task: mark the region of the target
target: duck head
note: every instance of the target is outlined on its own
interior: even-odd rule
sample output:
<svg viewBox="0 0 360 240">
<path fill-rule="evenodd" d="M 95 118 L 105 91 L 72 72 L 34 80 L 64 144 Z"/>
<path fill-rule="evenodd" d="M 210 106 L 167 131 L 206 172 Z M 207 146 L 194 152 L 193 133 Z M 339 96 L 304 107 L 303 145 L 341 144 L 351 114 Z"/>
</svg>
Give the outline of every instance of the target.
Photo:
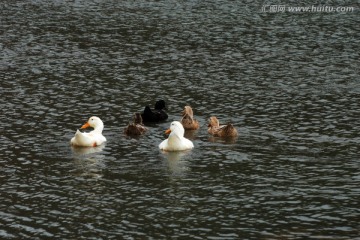
<svg viewBox="0 0 360 240">
<path fill-rule="evenodd" d="M 166 109 L 166 105 L 164 100 L 160 100 L 156 102 L 155 105 L 155 109 L 158 110 Z"/>
<path fill-rule="evenodd" d="M 80 128 L 83 129 L 91 127 L 94 128 L 94 131 L 98 131 L 102 132 L 102 131 L 104 127 L 104 125 L 102 121 L 99 117 L 93 116 L 94 117 L 90 117 L 88 121 Z"/>
<path fill-rule="evenodd" d="M 219 125 L 219 120 L 214 116 L 213 116 L 209 118 L 209 122 L 208 127 L 219 127 L 220 123 Z"/>
<path fill-rule="evenodd" d="M 193 117 L 193 111 L 191 107 L 189 106 L 185 106 L 182 112 L 181 111 L 182 115 L 182 116 L 189 115 L 192 119 Z"/>
<path fill-rule="evenodd" d="M 133 118 L 133 122 L 136 124 L 142 124 L 143 122 L 142 123 L 142 118 L 140 113 L 135 113 Z"/>
<path fill-rule="evenodd" d="M 166 134 L 168 134 L 172 133 L 178 136 L 179 136 L 183 137 L 185 132 L 184 128 L 180 122 L 178 121 L 174 121 L 170 124 L 170 128 L 165 131 Z"/>
</svg>

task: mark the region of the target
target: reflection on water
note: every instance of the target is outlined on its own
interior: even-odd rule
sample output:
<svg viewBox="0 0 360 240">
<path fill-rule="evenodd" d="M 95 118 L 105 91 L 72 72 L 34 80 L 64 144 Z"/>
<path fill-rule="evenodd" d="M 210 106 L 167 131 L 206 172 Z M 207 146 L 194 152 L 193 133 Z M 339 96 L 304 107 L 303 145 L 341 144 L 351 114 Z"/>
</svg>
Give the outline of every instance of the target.
<svg viewBox="0 0 360 240">
<path fill-rule="evenodd" d="M 104 144 L 94 147 L 85 147 L 71 146 L 72 152 L 73 150 L 74 155 L 80 156 L 84 155 L 93 154 L 99 152 L 100 152 L 104 149 L 106 144 Z"/>
<path fill-rule="evenodd" d="M 199 132 L 197 131 L 199 130 L 186 130 L 184 134 L 184 137 L 190 140 L 192 140 L 192 141 L 196 139 Z"/>
<path fill-rule="evenodd" d="M 236 141 L 238 137 L 219 137 L 209 136 L 208 139 L 209 142 L 217 143 L 216 142 L 228 144 L 234 144 Z"/>
<path fill-rule="evenodd" d="M 102 171 L 106 166 L 104 164 L 103 159 L 102 159 L 98 157 L 90 157 L 88 158 L 74 158 L 74 162 L 76 170 L 74 173 L 76 175 L 85 177 L 100 178 L 103 176 Z"/>
<path fill-rule="evenodd" d="M 188 163 L 186 157 L 192 152 L 188 151 L 170 152 L 164 152 L 166 151 L 162 152 L 166 159 L 165 158 L 165 162 L 171 175 L 174 176 L 182 176 L 189 170 L 187 164 L 188 166 Z"/>
<path fill-rule="evenodd" d="M 100 178 L 103 176 L 102 171 L 106 166 L 104 161 L 105 159 L 105 155 L 99 154 L 105 147 L 105 143 L 101 145 L 96 147 L 77 147 L 71 146 L 74 155 L 73 159 L 75 167 L 75 171 L 74 174 L 79 176 L 86 177 L 96 178 Z"/>
<path fill-rule="evenodd" d="M 260 3 L 248 1 L 177 1 L 39 0 L 19 1 L 1 0 L 0 63 L 0 142 L 0 239 L 144 239 L 193 238 L 211 239 L 356 239 L 359 235 L 358 201 L 360 190 L 359 167 L 360 97 L 359 70 L 360 48 L 358 8 L 354 13 L 262 13 Z M 191 105 L 201 126 L 198 131 L 186 131 L 185 136 L 194 142 L 195 148 L 188 152 L 162 153 L 158 148 L 171 121 L 182 119 L 180 113 L 185 105 Z M 150 129 L 146 134 L 134 138 L 125 136 L 123 130 L 135 112 L 139 112 L 160 98 L 167 102 L 168 121 L 146 125 Z M 94 148 L 72 148 L 69 142 L 78 126 L 94 114 L 104 121 L 107 144 Z M 231 140 L 212 137 L 207 132 L 207 120 L 215 115 L 223 122 L 233 122 L 239 131 L 239 137 Z M 312 5 L 310 0 L 301 3 Z"/>
</svg>

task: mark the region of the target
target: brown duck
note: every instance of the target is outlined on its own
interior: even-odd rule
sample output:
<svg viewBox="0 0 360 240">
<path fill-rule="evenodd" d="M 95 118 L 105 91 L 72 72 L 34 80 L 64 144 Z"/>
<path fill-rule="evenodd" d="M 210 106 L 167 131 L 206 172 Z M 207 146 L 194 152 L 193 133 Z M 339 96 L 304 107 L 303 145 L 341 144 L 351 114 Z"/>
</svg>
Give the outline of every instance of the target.
<svg viewBox="0 0 360 240">
<path fill-rule="evenodd" d="M 194 119 L 193 115 L 193 111 L 191 107 L 189 106 L 185 106 L 183 111 L 182 112 L 182 116 L 181 122 L 185 130 L 195 130 L 199 128 L 199 122 L 195 119 Z"/>
<path fill-rule="evenodd" d="M 235 127 L 230 123 L 229 123 L 226 125 L 220 125 L 219 121 L 215 116 L 211 116 L 213 117 L 210 117 L 208 127 L 208 133 L 214 136 L 223 137 L 234 137 L 238 136 L 238 133 Z"/>
<path fill-rule="evenodd" d="M 142 118 L 140 113 L 135 113 L 133 118 L 133 122 L 131 123 L 124 129 L 124 133 L 128 135 L 141 135 L 145 133 L 148 129 L 144 126 L 142 122 Z"/>
</svg>

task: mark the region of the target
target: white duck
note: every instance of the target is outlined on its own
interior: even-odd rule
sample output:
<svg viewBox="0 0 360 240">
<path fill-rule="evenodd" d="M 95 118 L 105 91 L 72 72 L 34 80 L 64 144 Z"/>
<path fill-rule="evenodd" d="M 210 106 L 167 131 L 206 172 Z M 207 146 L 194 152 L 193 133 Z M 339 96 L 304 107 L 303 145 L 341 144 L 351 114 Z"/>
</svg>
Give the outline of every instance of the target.
<svg viewBox="0 0 360 240">
<path fill-rule="evenodd" d="M 84 124 L 81 128 L 82 129 L 90 127 L 94 128 L 94 130 L 88 133 L 84 132 L 84 133 L 77 130 L 74 137 L 71 140 L 71 144 L 75 146 L 90 147 L 95 147 L 100 145 L 105 142 L 106 142 L 106 138 L 102 135 L 102 132 L 104 128 L 104 125 L 100 118 L 94 116 L 89 118 L 88 122 Z"/>
<path fill-rule="evenodd" d="M 193 143 L 189 140 L 185 138 L 184 137 L 184 132 L 185 132 L 184 128 L 180 122 L 178 121 L 173 121 L 170 126 L 170 128 L 165 131 L 166 134 L 170 134 L 168 138 L 159 144 L 159 148 L 162 150 L 167 151 L 179 151 L 191 149 L 194 147 Z"/>
</svg>

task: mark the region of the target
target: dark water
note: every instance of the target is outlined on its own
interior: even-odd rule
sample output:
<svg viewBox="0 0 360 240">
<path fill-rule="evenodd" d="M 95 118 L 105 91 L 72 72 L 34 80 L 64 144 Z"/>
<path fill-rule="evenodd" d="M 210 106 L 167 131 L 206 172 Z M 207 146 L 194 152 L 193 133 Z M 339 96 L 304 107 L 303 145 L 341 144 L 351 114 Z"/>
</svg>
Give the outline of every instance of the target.
<svg viewBox="0 0 360 240">
<path fill-rule="evenodd" d="M 353 13 L 261 13 L 262 3 L 249 1 L 197 1 L 33 0 L 26 1 L 2 0 L 0 4 L 0 89 L 1 93 L 0 138 L 0 239 L 284 239 L 360 239 L 360 163 L 359 159 L 360 131 L 359 113 L 360 105 L 360 18 L 357 4 Z M 172 120 L 179 120 L 182 107 L 190 103 L 202 127 L 199 131 L 186 133 L 196 146 L 191 152 L 164 154 L 158 150 L 158 145 L 165 137 L 163 132 Z M 145 105 L 154 103 L 158 99 L 165 99 L 168 104 L 169 121 L 150 125 L 148 134 L 139 138 L 127 138 L 122 132 L 134 113 L 142 110 Z M 76 131 L 92 114 L 103 118 L 107 145 L 92 149 L 72 149 L 68 143 Z M 214 114 L 223 122 L 233 121 L 241 135 L 233 142 L 211 137 L 206 132 L 207 118 Z"/>
</svg>

